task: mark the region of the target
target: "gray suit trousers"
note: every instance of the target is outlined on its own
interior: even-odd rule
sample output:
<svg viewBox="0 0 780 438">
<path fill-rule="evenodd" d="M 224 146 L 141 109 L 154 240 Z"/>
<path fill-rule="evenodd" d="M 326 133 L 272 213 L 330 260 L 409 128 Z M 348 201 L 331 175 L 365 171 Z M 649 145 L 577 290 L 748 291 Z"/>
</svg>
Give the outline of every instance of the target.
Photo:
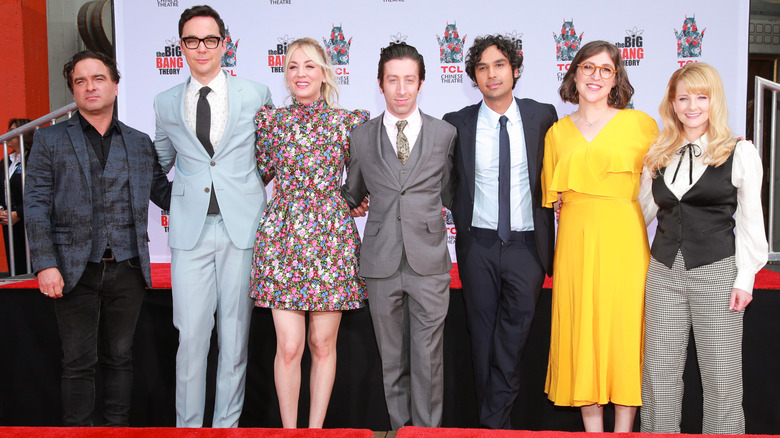
<svg viewBox="0 0 780 438">
<path fill-rule="evenodd" d="M 443 381 L 443 340 L 444 324 L 448 309 L 450 277 L 449 273 L 429 275 L 419 275 L 409 265 L 404 254 L 397 272 L 386 278 L 366 278 L 369 307 L 382 361 L 384 391 L 392 428 L 396 430 L 406 425 L 429 427 L 440 427 L 442 419 Z"/>
</svg>

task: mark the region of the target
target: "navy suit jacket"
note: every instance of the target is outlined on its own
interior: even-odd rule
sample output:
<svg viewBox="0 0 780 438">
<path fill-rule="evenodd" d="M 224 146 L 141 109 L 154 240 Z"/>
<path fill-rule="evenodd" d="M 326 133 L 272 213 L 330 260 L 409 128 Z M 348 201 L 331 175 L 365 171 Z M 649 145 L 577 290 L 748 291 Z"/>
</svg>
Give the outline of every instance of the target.
<svg viewBox="0 0 780 438">
<path fill-rule="evenodd" d="M 538 254 L 546 273 L 552 276 L 554 243 L 554 218 L 552 209 L 542 207 L 541 175 L 544 152 L 544 140 L 546 132 L 557 120 L 557 114 L 554 106 L 537 102 L 532 99 L 516 99 L 522 121 L 524 133 L 532 200 L 534 229 Z M 459 111 L 446 114 L 443 119 L 457 128 L 458 140 L 454 156 L 454 169 L 456 181 L 452 211 L 457 232 L 456 249 L 459 260 L 470 245 L 469 231 L 472 222 L 474 205 L 476 134 L 480 103 L 463 108 Z"/>
<path fill-rule="evenodd" d="M 92 183 L 88 145 L 78 118 L 74 116 L 67 121 L 38 130 L 35 134 L 28 164 L 24 198 L 25 218 L 33 268 L 36 273 L 46 268 L 57 267 L 62 275 L 65 285 L 62 293 L 71 291 L 85 270 L 92 247 Z M 167 211 L 170 203 L 170 183 L 158 163 L 154 146 L 149 136 L 120 122 L 118 124 L 127 153 L 129 183 L 138 252 L 146 285 L 151 286 L 150 262 L 147 227 L 149 199 Z"/>
</svg>

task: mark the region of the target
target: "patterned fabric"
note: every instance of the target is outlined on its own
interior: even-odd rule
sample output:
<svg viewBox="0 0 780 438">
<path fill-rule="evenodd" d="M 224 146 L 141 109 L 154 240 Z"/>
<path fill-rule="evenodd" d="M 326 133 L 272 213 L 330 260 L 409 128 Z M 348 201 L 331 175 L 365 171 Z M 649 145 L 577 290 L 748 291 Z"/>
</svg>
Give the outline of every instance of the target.
<svg viewBox="0 0 780 438">
<path fill-rule="evenodd" d="M 745 434 L 745 424 L 743 408 L 742 355 L 743 312 L 729 311 L 729 303 L 736 271 L 735 257 L 731 256 L 701 267 L 685 270 L 682 254 L 678 251 L 671 269 L 651 257 L 647 279 L 646 298 L 646 320 L 644 366 L 642 390 L 641 431 L 648 433 L 680 433 L 683 390 L 683 376 L 690 330 L 692 326 L 701 373 L 704 405 L 702 434 Z"/>
<path fill-rule="evenodd" d="M 257 154 L 258 168 L 264 180 L 276 173 L 277 193 L 268 205 L 257 232 L 250 283 L 250 294 L 257 306 L 279 309 L 325 311 L 361 308 L 365 297 L 365 283 L 358 273 L 358 253 L 360 245 L 357 229 L 339 190 L 349 153 L 349 135 L 352 128 L 368 120 L 369 112 L 361 110 L 350 111 L 327 107 L 321 99 L 307 106 L 294 101 L 292 106 L 278 109 L 261 108 L 255 119 L 257 126 Z"/>
<path fill-rule="evenodd" d="M 406 164 L 407 161 L 410 155 L 410 146 L 407 137 L 403 132 L 403 130 L 406 126 L 408 122 L 405 120 L 399 120 L 396 124 L 398 130 L 396 142 L 397 150 L 397 154 L 401 164 Z"/>
</svg>

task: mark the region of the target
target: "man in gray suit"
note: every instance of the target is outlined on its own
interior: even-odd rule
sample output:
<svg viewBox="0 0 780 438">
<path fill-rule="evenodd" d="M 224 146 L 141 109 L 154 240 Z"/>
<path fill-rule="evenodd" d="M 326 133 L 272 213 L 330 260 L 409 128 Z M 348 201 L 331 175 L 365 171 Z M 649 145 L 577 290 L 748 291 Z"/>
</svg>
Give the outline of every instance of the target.
<svg viewBox="0 0 780 438">
<path fill-rule="evenodd" d="M 179 344 L 176 361 L 176 422 L 178 427 L 202 427 L 204 418 L 206 394 L 206 362 L 216 315 L 219 349 L 213 427 L 237 427 L 243 407 L 249 328 L 253 303 L 248 295 L 252 251 L 256 229 L 266 204 L 265 190 L 256 168 L 254 116 L 261 107 L 272 104 L 267 86 L 228 75 L 220 68 L 225 49 L 225 26 L 217 11 L 206 5 L 185 9 L 179 20 L 180 45 L 192 75 L 187 81 L 159 94 L 154 101 L 156 120 L 155 146 L 162 166 L 167 170 L 175 164 L 169 226 L 174 325 L 179 331 Z"/>
<path fill-rule="evenodd" d="M 55 299 L 55 310 L 63 351 L 61 390 L 62 394 L 63 424 L 67 426 L 92 426 L 91 416 L 95 403 L 95 369 L 99 359 L 103 376 L 103 425 L 128 427 L 132 388 L 132 347 L 135 328 L 143 301 L 145 286 L 151 286 L 147 225 L 149 198 L 162 208 L 167 210 L 170 198 L 170 185 L 158 162 L 150 137 L 116 120 L 114 110 L 119 74 L 114 60 L 101 53 L 85 51 L 76 54 L 65 66 L 63 72 L 78 108 L 77 114 L 67 121 L 39 130 L 35 135 L 28 166 L 24 201 L 32 264 L 42 293 Z"/>
<path fill-rule="evenodd" d="M 425 77 L 424 59 L 414 47 L 402 43 L 388 45 L 380 54 L 378 81 L 386 102 L 386 112 L 351 131 L 349 175 L 341 192 L 355 215 L 364 215 L 367 208 L 364 198 L 370 193 L 371 203 L 360 252 L 360 275 L 365 277 L 371 315 L 382 361 L 385 396 L 392 429 L 398 429 L 406 425 L 439 427 L 442 419 L 443 377 L 443 339 L 444 323 L 448 308 L 451 263 L 441 207 L 451 205 L 450 179 L 456 135 L 455 127 L 418 111 L 416 100 Z"/>
</svg>

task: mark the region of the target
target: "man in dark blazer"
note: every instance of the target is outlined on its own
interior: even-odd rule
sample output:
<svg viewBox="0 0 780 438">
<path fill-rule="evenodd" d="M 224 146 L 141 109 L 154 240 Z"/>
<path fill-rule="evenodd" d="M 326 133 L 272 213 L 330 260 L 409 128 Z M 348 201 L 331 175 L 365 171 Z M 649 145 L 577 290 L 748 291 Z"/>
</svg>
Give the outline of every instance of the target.
<svg viewBox="0 0 780 438">
<path fill-rule="evenodd" d="M 552 273 L 554 236 L 553 211 L 542 207 L 540 179 L 546 130 L 557 120 L 555 107 L 528 99 L 517 99 L 511 94 L 522 70 L 522 56 L 511 41 L 499 34 L 476 38 L 469 51 L 466 62 L 466 72 L 484 96 L 482 102 L 445 115 L 443 119 L 457 128 L 459 140 L 455 155 L 455 171 L 457 179 L 452 211 L 457 232 L 456 251 L 471 340 L 477 402 L 481 424 L 485 427 L 511 429 L 510 415 L 521 384 L 520 363 L 545 275 Z"/>
<path fill-rule="evenodd" d="M 456 140 L 456 131 L 451 125 L 422 113 L 417 106 L 416 99 L 425 78 L 424 59 L 414 47 L 402 43 L 389 45 L 381 51 L 378 72 L 378 82 L 386 103 L 386 112 L 354 129 L 351 134 L 349 171 L 342 193 L 354 213 L 362 213 L 364 197 L 369 193 L 371 202 L 360 251 L 360 275 L 366 278 L 369 306 L 382 362 L 385 397 L 392 428 L 396 430 L 406 425 L 437 427 L 441 425 L 443 394 L 443 330 L 448 308 L 451 263 L 441 206 L 450 206 L 452 157 Z"/>
<path fill-rule="evenodd" d="M 160 207 L 167 210 L 170 199 L 170 185 L 157 160 L 153 144 L 149 136 L 119 122 L 114 115 L 114 103 L 118 89 L 119 73 L 114 60 L 101 53 L 83 51 L 74 55 L 64 68 L 63 73 L 79 110 L 70 120 L 39 130 L 35 135 L 28 168 L 24 202 L 33 269 L 37 275 L 41 292 L 55 300 L 55 310 L 63 351 L 61 390 L 62 394 L 63 423 L 67 426 L 92 426 L 91 414 L 95 404 L 95 369 L 99 359 L 103 376 L 103 426 L 128 426 L 132 384 L 132 346 L 134 333 L 146 286 L 151 286 L 150 260 L 148 248 L 147 219 L 150 198 Z"/>
</svg>

